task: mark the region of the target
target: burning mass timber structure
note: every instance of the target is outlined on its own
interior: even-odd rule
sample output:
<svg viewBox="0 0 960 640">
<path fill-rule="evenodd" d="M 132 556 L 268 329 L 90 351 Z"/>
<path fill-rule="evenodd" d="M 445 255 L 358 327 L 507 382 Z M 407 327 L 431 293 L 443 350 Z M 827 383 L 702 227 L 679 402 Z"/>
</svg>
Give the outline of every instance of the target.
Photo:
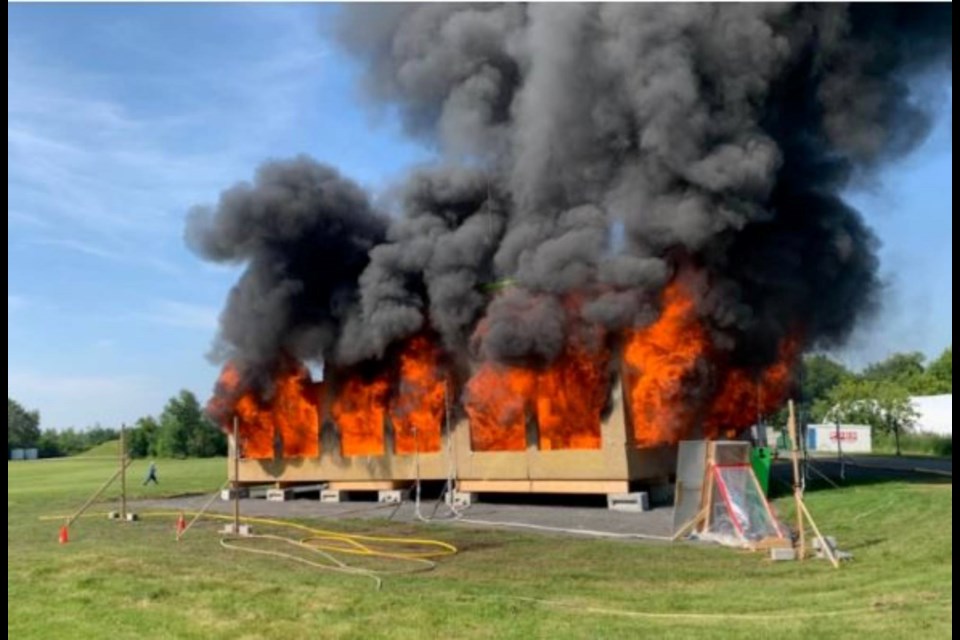
<svg viewBox="0 0 960 640">
<path fill-rule="evenodd" d="M 880 300 L 878 241 L 864 217 L 844 199 L 853 184 L 870 182 L 880 167 L 918 147 L 931 129 L 933 87 L 952 83 L 952 6 L 948 3 L 893 4 L 398 3 L 354 5 L 341 9 L 327 33 L 357 62 L 364 97 L 433 154 L 375 198 L 336 169 L 304 156 L 263 163 L 252 179 L 225 190 L 213 206 L 196 206 L 187 219 L 186 242 L 204 260 L 243 268 L 223 311 L 211 359 L 225 367 L 207 409 L 226 430 L 239 422 L 242 481 L 388 481 L 454 477 L 466 488 L 613 492 L 632 480 L 669 474 L 672 446 L 684 439 L 731 437 L 779 407 L 789 393 L 802 352 L 840 347 Z M 390 173 L 390 145 L 376 158 L 360 137 L 353 158 L 369 155 L 378 171 Z M 323 363 L 322 382 L 306 369 Z"/>
<path fill-rule="evenodd" d="M 280 433 L 268 449 L 254 450 L 248 437 L 241 436 L 241 457 L 238 468 L 240 484 L 330 482 L 342 489 L 386 489 L 415 480 L 454 480 L 458 492 L 627 493 L 633 480 L 665 480 L 673 471 L 676 454 L 674 446 L 639 448 L 631 430 L 618 386 L 612 397 L 610 412 L 583 426 L 583 438 L 564 441 L 551 440 L 551 432 L 542 430 L 536 411 L 525 413 L 494 442 L 473 431 L 468 417 L 449 421 L 441 415 L 406 432 L 381 409 L 370 410 L 370 424 L 347 423 L 344 430 L 328 415 L 321 428 L 316 421 L 299 426 L 288 443 Z M 327 406 L 336 401 L 322 388 Z"/>
<path fill-rule="evenodd" d="M 236 368 L 226 366 L 210 409 L 228 428 L 234 416 L 238 421 L 241 457 L 238 480 L 243 483 L 336 483 L 342 488 L 384 488 L 412 480 L 455 480 L 460 492 L 499 492 L 625 493 L 636 480 L 663 482 L 674 472 L 676 442 L 687 437 L 732 437 L 779 404 L 788 390 L 796 340 L 784 340 L 778 362 L 755 373 L 727 365 L 713 356 L 711 342 L 699 322 L 689 287 L 680 280 L 665 290 L 662 314 L 653 324 L 612 341 L 599 334 L 579 334 L 554 361 L 539 367 L 506 366 L 488 362 L 471 368 L 463 385 L 435 339 L 418 334 L 372 368 L 332 369 L 322 382 L 313 382 L 307 369 L 289 358 L 273 382 L 269 401 L 243 389 Z"/>
</svg>

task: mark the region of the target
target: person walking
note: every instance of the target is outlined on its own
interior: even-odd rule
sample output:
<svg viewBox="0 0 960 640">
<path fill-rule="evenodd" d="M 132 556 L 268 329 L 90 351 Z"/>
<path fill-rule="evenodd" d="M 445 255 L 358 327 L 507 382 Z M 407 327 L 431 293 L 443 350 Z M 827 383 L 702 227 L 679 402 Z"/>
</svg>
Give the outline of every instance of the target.
<svg viewBox="0 0 960 640">
<path fill-rule="evenodd" d="M 158 485 L 157 470 L 156 463 L 152 460 L 148 469 L 147 475 L 143 483 L 143 487 L 144 486 L 151 482 Z"/>
</svg>

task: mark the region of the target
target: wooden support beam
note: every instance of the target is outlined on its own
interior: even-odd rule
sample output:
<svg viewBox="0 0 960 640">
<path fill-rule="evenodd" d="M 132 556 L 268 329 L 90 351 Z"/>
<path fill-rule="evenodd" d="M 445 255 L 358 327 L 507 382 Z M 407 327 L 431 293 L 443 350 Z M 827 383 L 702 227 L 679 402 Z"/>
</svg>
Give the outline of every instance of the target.
<svg viewBox="0 0 960 640">
<path fill-rule="evenodd" d="M 797 429 L 794 405 L 793 401 L 789 399 L 788 406 L 788 430 L 791 443 L 791 453 L 794 485 L 793 486 L 797 521 L 798 537 L 798 559 L 803 560 L 805 555 L 804 508 L 802 504 L 802 488 L 800 483 L 799 460 L 798 456 L 799 442 L 797 438 Z"/>
</svg>

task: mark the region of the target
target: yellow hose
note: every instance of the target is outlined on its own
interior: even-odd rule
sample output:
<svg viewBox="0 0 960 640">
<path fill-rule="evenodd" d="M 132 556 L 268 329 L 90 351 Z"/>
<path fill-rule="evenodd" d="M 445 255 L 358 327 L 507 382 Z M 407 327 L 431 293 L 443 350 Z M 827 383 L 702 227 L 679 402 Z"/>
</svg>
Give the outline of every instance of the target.
<svg viewBox="0 0 960 640">
<path fill-rule="evenodd" d="M 240 521 L 297 529 L 318 535 L 303 539 L 320 539 L 339 540 L 357 547 L 359 550 L 347 550 L 338 547 L 332 549 L 339 552 L 368 555 L 371 550 L 360 541 L 376 542 L 385 544 L 416 545 L 436 547 L 438 551 L 429 551 L 417 553 L 404 553 L 384 554 L 393 557 L 416 558 L 426 558 L 439 557 L 456 554 L 459 550 L 454 546 L 440 540 L 351 534 L 327 530 L 287 521 L 259 517 L 241 516 Z M 154 511 L 140 514 L 143 517 L 176 517 L 181 511 Z M 216 514 L 203 514 L 203 518 L 232 521 L 234 517 L 230 515 Z M 40 516 L 40 520 L 63 520 L 66 516 L 58 515 Z M 106 517 L 108 512 L 84 514 L 84 517 Z"/>
<path fill-rule="evenodd" d="M 459 551 L 455 546 L 439 540 L 350 534 L 317 528 L 293 522 L 259 517 L 240 517 L 243 522 L 283 528 L 295 529 L 311 534 L 298 540 L 277 535 L 261 534 L 248 536 L 226 535 L 221 537 L 221 546 L 228 549 L 285 558 L 316 568 L 363 576 L 373 579 L 379 589 L 382 581 L 380 576 L 385 575 L 430 570 L 437 565 L 431 559 L 455 554 Z M 416 569 L 400 570 L 375 570 L 351 566 L 331 554 L 343 554 L 410 562 L 419 565 Z M 316 553 L 331 564 L 324 564 L 293 555 L 277 551 L 248 548 L 235 543 L 241 540 L 269 540 L 284 543 Z M 181 511 L 154 511 L 142 513 L 141 517 L 177 517 Z M 425 549 L 418 551 L 386 551 L 375 546 L 418 546 Z M 204 513 L 201 517 L 218 520 L 233 521 L 234 516 Z M 63 520 L 64 516 L 41 516 L 40 520 Z M 83 517 L 106 516 L 106 513 L 90 513 Z"/>
</svg>

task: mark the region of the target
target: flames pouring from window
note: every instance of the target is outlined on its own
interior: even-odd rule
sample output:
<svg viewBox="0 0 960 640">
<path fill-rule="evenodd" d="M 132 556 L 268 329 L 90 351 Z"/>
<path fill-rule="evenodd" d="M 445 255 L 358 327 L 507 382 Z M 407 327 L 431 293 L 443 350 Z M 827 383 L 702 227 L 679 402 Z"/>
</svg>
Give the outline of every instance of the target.
<svg viewBox="0 0 960 640">
<path fill-rule="evenodd" d="M 694 295 L 680 278 L 664 289 L 661 314 L 653 324 L 624 333 L 618 346 L 609 336 L 590 335 L 588 340 L 572 337 L 561 355 L 546 367 L 521 367 L 483 361 L 461 386 L 450 377 L 439 342 L 427 335 L 417 335 L 406 342 L 395 358 L 387 359 L 377 372 L 345 370 L 335 371 L 330 382 L 313 382 L 306 368 L 288 359 L 274 376 L 271 394 L 261 397 L 243 386 L 236 367 L 226 364 L 207 410 L 227 429 L 236 414 L 245 458 L 314 457 L 320 455 L 320 425 L 332 421 L 340 437 L 342 456 L 379 456 L 387 452 L 386 424 L 393 428 L 393 452 L 403 454 L 439 452 L 450 400 L 459 396 L 469 421 L 472 449 L 479 451 L 521 451 L 531 445 L 529 433 L 535 433 L 540 450 L 601 448 L 601 420 L 610 403 L 613 382 L 623 381 L 623 399 L 635 447 L 654 447 L 693 437 L 733 437 L 779 406 L 786 397 L 800 349 L 798 336 L 782 339 L 778 361 L 758 372 L 727 365 L 698 314 Z"/>
<path fill-rule="evenodd" d="M 697 314 L 693 295 L 680 280 L 674 280 L 663 293 L 663 310 L 657 321 L 645 328 L 627 333 L 623 352 L 625 389 L 634 434 L 638 447 L 674 443 L 685 438 L 734 436 L 757 421 L 758 417 L 774 411 L 784 400 L 789 390 L 791 372 L 799 354 L 799 339 L 790 336 L 781 341 L 778 361 L 757 374 L 744 369 L 724 366 L 723 356 L 718 354 Z"/>
</svg>

